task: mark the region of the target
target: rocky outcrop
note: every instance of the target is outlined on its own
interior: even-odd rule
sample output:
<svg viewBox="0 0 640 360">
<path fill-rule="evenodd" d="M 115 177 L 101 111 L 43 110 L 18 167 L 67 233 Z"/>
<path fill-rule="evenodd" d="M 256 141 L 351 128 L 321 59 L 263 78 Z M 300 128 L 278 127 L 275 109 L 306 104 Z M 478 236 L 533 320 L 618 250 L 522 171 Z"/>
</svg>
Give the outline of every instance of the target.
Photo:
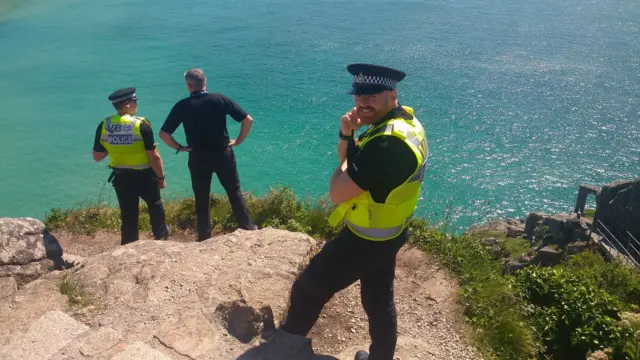
<svg viewBox="0 0 640 360">
<path fill-rule="evenodd" d="M 564 256 L 572 256 L 588 248 L 588 241 L 590 236 L 591 220 L 585 218 L 581 218 L 576 214 L 561 214 L 551 215 L 539 212 L 532 212 L 525 220 L 521 219 L 491 222 L 487 225 L 470 229 L 467 233 L 479 235 L 491 234 L 491 237 L 481 237 L 480 241 L 487 249 L 494 259 L 504 259 L 503 268 L 503 273 L 511 273 L 531 265 L 552 266 L 560 263 Z M 516 257 L 507 250 L 505 244 L 509 238 L 520 238 L 529 241 L 531 248 L 526 252 Z"/>
<path fill-rule="evenodd" d="M 535 240 L 540 240 L 546 245 L 554 244 L 563 247 L 573 242 L 580 241 L 587 241 L 589 238 L 591 223 L 589 219 L 581 218 L 576 214 L 564 214 L 550 215 L 542 213 L 531 213 L 528 218 L 525 228 L 525 237 Z"/>
<path fill-rule="evenodd" d="M 518 237 L 523 235 L 525 231 L 525 219 L 508 219 L 506 220 L 499 220 L 490 222 L 486 225 L 480 226 L 475 226 L 466 231 L 467 234 L 482 233 L 499 233 L 505 236 L 510 237 Z"/>
<path fill-rule="evenodd" d="M 0 360 L 26 359 L 31 358 L 65 360 L 93 359 L 108 360 L 185 360 L 194 359 L 201 360 L 352 359 L 356 349 L 366 349 L 370 341 L 366 315 L 361 307 L 359 283 L 354 284 L 338 294 L 328 303 L 309 337 L 294 336 L 276 330 L 286 311 L 290 287 L 301 268 L 318 248 L 315 241 L 307 235 L 268 228 L 257 231 L 240 230 L 202 242 L 139 241 L 78 260 L 73 268 L 49 273 L 19 288 L 10 279 L 0 284 L 9 294 L 0 302 L 0 323 L 12 325 L 0 327 Z M 404 247 L 399 254 L 396 287 L 399 333 L 397 355 L 403 358 L 438 358 L 475 359 L 480 358 L 456 333 L 457 315 L 455 299 L 457 288 L 453 279 L 418 250 Z M 43 341 L 37 339 L 48 336 L 47 331 L 56 334 Z"/>
<path fill-rule="evenodd" d="M 624 229 L 632 234 L 635 238 L 640 240 L 640 178 L 632 181 L 619 181 L 603 186 L 600 192 L 596 197 L 597 209 L 596 218 L 600 220 L 609 228 L 615 232 Z"/>
<path fill-rule="evenodd" d="M 70 296 L 86 296 L 92 300 L 84 304 L 86 309 L 72 309 L 67 306 L 67 297 L 61 295 L 57 285 L 61 279 L 53 280 L 53 272 L 9 296 L 0 308 L 0 319 L 3 324 L 12 324 L 10 331 L 0 331 L 0 344 L 6 345 L 0 352 L 9 354 L 15 358 L 23 358 L 29 350 L 25 346 L 44 325 L 37 323 L 38 317 L 47 317 L 47 311 L 56 309 L 74 314 L 93 334 L 86 339 L 72 342 L 66 340 L 80 337 L 81 333 L 67 332 L 68 337 L 55 340 L 59 347 L 48 346 L 47 358 L 80 359 L 97 354 L 108 354 L 107 359 L 175 358 L 206 359 L 234 359 L 262 339 L 271 336 L 287 305 L 289 289 L 301 266 L 315 248 L 316 242 L 307 235 L 272 229 L 253 232 L 240 230 L 234 233 L 198 243 L 180 243 L 168 241 L 139 241 L 85 259 L 65 273 L 74 281 L 68 284 Z M 50 297 L 46 310 L 31 307 L 39 297 Z M 39 294 L 26 294 L 27 287 L 39 290 Z M 3 287 L 13 288 L 11 282 Z M 65 299 L 61 303 L 53 298 Z M 117 348 L 118 342 L 125 346 Z"/>
<path fill-rule="evenodd" d="M 17 284 L 21 285 L 34 280 L 53 268 L 62 269 L 62 249 L 57 241 L 39 220 L 28 218 L 0 218 L 0 278 L 10 276 L 16 279 Z"/>
</svg>

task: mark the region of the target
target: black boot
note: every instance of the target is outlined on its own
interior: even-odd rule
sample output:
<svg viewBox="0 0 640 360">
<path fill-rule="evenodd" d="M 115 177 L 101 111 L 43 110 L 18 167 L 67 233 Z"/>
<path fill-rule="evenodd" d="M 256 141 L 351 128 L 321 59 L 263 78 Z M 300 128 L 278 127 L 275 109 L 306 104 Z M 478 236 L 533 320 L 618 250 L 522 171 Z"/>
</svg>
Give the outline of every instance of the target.
<svg viewBox="0 0 640 360">
<path fill-rule="evenodd" d="M 368 352 L 364 351 L 361 350 L 356 353 L 355 358 L 354 360 L 368 360 L 369 356 Z"/>
</svg>

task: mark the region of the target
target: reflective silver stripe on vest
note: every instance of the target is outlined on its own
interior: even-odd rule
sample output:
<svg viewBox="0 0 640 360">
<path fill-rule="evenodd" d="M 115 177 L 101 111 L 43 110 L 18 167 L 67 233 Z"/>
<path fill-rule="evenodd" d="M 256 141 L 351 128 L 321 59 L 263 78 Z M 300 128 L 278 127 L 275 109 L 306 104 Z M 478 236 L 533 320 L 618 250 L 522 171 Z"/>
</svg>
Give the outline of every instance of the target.
<svg viewBox="0 0 640 360">
<path fill-rule="evenodd" d="M 417 148 L 420 152 L 424 160 L 427 155 L 427 146 L 425 141 L 422 141 L 411 132 L 409 130 L 405 135 L 407 140 Z M 383 127 L 376 130 L 371 133 L 368 137 L 372 137 L 376 135 L 381 132 L 383 132 L 388 135 L 392 133 L 394 129 L 394 124 L 390 123 Z"/>
<path fill-rule="evenodd" d="M 422 164 L 407 182 L 408 183 L 415 182 L 417 181 L 422 182 L 426 171 L 427 163 L 426 159 L 424 160 Z"/>
<path fill-rule="evenodd" d="M 141 141 L 143 140 L 141 136 L 136 134 L 133 134 L 131 135 L 134 141 Z M 102 142 L 103 141 L 108 142 L 108 135 L 106 134 L 101 137 Z"/>
<path fill-rule="evenodd" d="M 150 165 L 148 164 L 143 164 L 141 165 L 121 165 L 115 166 L 115 168 L 120 169 L 130 169 L 141 170 L 145 169 L 150 168 Z"/>
<path fill-rule="evenodd" d="M 349 227 L 357 233 L 367 237 L 372 238 L 383 240 L 389 239 L 394 237 L 398 235 L 409 222 L 412 218 L 413 214 L 408 217 L 403 225 L 396 226 L 391 228 L 367 228 L 358 226 L 347 220 L 344 221 Z"/>
</svg>

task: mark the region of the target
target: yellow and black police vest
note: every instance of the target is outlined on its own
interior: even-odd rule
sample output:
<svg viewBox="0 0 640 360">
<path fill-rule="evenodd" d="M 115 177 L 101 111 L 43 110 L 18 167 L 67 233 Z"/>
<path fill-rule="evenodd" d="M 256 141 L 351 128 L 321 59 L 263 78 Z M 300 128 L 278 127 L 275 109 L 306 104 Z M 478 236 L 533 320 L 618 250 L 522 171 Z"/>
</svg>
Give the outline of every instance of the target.
<svg viewBox="0 0 640 360">
<path fill-rule="evenodd" d="M 106 118 L 103 122 L 101 136 L 101 143 L 107 150 L 110 160 L 110 167 L 117 169 L 145 169 L 150 167 L 149 161 L 144 146 L 143 140 L 140 131 L 140 126 L 143 121 L 147 122 L 144 118 L 127 115 L 116 115 Z"/>
<path fill-rule="evenodd" d="M 404 110 L 411 115 L 412 119 L 394 118 L 377 125 L 367 130 L 357 145 L 361 149 L 374 138 L 385 135 L 391 135 L 403 140 L 405 144 L 411 148 L 417 160 L 417 166 L 413 174 L 402 184 L 391 191 L 384 203 L 378 203 L 373 200 L 370 193 L 366 191 L 353 199 L 340 204 L 334 211 L 329 218 L 330 225 L 335 227 L 343 221 L 356 235 L 369 240 L 378 241 L 383 241 L 391 239 L 401 234 L 408 224 L 416 208 L 427 164 L 428 150 L 426 135 L 423 127 L 415 117 L 413 109 L 403 105 Z"/>
</svg>

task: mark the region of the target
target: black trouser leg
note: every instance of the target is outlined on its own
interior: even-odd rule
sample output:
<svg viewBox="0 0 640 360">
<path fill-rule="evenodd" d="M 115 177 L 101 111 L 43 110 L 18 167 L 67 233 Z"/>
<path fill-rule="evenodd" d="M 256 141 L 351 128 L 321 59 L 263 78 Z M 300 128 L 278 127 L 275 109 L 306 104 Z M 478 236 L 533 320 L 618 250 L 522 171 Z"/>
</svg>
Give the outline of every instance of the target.
<svg viewBox="0 0 640 360">
<path fill-rule="evenodd" d="M 397 338 L 397 324 L 396 311 L 394 299 L 394 283 L 396 259 L 393 257 L 385 261 L 375 270 L 371 272 L 361 279 L 361 298 L 363 307 L 368 317 L 369 323 L 369 332 L 371 340 L 369 360 L 393 360 Z"/>
<path fill-rule="evenodd" d="M 239 176 L 237 170 L 237 166 L 233 149 L 229 147 L 224 153 L 216 167 L 216 174 L 220 182 L 227 194 L 237 222 L 240 228 L 245 229 L 251 229 L 253 226 L 246 204 L 241 192 Z"/>
<path fill-rule="evenodd" d="M 149 176 L 146 180 L 141 192 L 140 196 L 147 204 L 153 235 L 156 240 L 166 239 L 168 235 L 168 229 L 166 223 L 164 207 L 161 197 L 160 190 L 157 185 L 157 183 L 153 178 L 153 174 L 149 174 Z"/>
<path fill-rule="evenodd" d="M 211 238 L 211 227 L 210 204 L 210 187 L 211 185 L 212 173 L 209 168 L 211 166 L 203 166 L 203 165 L 190 160 L 189 163 L 189 167 L 191 175 L 192 186 L 194 193 L 195 201 L 198 237 L 197 240 L 202 241 Z"/>
<path fill-rule="evenodd" d="M 355 242 L 350 233 L 343 231 L 334 239 L 326 243 L 318 254 L 313 257 L 307 266 L 292 286 L 290 298 L 290 304 L 286 318 L 282 328 L 286 332 L 302 336 L 306 336 L 314 326 L 324 306 L 333 296 L 337 292 L 356 282 L 360 276 L 361 269 Z"/>
<path fill-rule="evenodd" d="M 127 174 L 117 174 L 113 181 L 113 185 L 118 199 L 121 216 L 121 246 L 139 239 L 138 228 L 139 204 L 139 200 L 137 191 L 138 187 L 137 179 L 134 177 Z"/>
<path fill-rule="evenodd" d="M 393 296 L 393 286 L 396 254 L 408 238 L 407 232 L 394 239 L 382 242 L 369 241 L 356 236 L 348 230 L 344 230 L 335 239 L 328 242 L 318 254 L 314 256 L 307 267 L 295 282 L 291 290 L 290 305 L 285 321 L 281 328 L 286 332 L 302 336 L 306 336 L 314 326 L 324 306 L 334 294 L 360 279 L 362 287 L 362 301 L 369 318 L 370 333 L 372 341 L 370 360 L 382 360 L 393 359 L 396 343 L 397 329 Z"/>
</svg>

